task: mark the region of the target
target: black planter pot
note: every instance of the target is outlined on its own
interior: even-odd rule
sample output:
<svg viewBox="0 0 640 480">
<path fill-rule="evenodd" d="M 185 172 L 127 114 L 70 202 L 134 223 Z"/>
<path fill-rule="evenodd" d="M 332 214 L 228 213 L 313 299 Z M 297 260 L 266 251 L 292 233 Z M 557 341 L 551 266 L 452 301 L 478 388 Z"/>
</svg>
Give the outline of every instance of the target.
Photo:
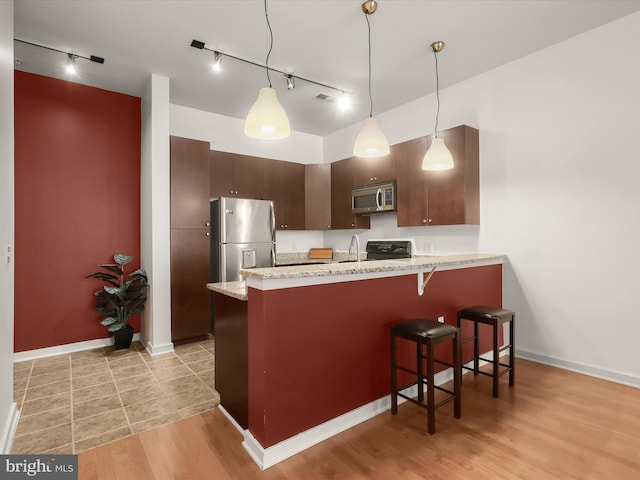
<svg viewBox="0 0 640 480">
<path fill-rule="evenodd" d="M 127 324 L 123 329 L 116 331 L 113 335 L 116 349 L 128 349 L 131 345 L 134 332 L 134 328 Z"/>
</svg>

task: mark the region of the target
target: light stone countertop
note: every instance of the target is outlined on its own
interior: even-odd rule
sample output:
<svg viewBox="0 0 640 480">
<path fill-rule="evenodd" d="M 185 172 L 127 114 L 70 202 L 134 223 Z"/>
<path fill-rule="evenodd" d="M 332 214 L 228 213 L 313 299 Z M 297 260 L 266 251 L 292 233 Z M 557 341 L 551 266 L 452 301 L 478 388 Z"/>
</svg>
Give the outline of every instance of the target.
<svg viewBox="0 0 640 480">
<path fill-rule="evenodd" d="M 239 300 L 246 301 L 248 297 L 246 285 L 245 281 L 235 281 L 233 282 L 229 282 L 209 283 L 206 285 L 208 289 L 213 291 L 219 293 L 235 298 Z"/>
<path fill-rule="evenodd" d="M 240 274 L 246 278 L 256 278 L 264 280 L 275 279 L 287 279 L 336 275 L 342 275 L 411 270 L 417 271 L 425 268 L 471 265 L 477 263 L 496 261 L 501 261 L 507 256 L 503 254 L 483 253 L 469 253 L 467 254 L 445 255 L 427 255 L 404 259 L 335 263 L 328 263 L 308 265 L 280 266 L 266 268 L 246 269 L 240 270 Z"/>
<path fill-rule="evenodd" d="M 383 272 L 403 271 L 414 272 L 430 269 L 434 267 L 458 267 L 473 266 L 474 264 L 501 263 L 507 255 L 491 253 L 468 253 L 466 254 L 440 255 L 419 255 L 412 258 L 389 260 L 365 261 L 358 262 L 350 261 L 341 263 L 334 260 L 328 264 L 327 261 L 302 265 L 284 265 L 273 267 L 249 269 L 243 269 L 239 272 L 243 277 L 264 280 L 293 279 L 308 279 L 314 277 L 320 277 L 362 274 L 373 274 Z M 207 289 L 241 300 L 246 301 L 248 297 L 246 284 L 245 280 L 235 282 L 207 283 Z"/>
</svg>

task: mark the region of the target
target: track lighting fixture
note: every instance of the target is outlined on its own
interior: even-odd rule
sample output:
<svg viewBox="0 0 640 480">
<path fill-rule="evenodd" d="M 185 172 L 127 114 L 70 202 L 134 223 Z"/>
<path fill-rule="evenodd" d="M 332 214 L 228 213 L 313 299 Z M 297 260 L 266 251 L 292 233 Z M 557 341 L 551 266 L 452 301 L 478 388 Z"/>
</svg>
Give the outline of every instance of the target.
<svg viewBox="0 0 640 480">
<path fill-rule="evenodd" d="M 390 147 L 386 136 L 380 127 L 376 118 L 373 117 L 373 102 L 371 84 L 371 26 L 369 16 L 373 14 L 377 9 L 377 2 L 374 0 L 367 0 L 361 6 L 367 20 L 368 32 L 368 46 L 369 50 L 368 65 L 368 87 L 370 106 L 370 111 L 369 118 L 365 119 L 362 128 L 355 141 L 353 152 L 355 156 L 371 158 L 384 156 L 390 154 Z"/>
<path fill-rule="evenodd" d="M 220 58 L 219 64 L 221 61 L 222 57 L 226 57 L 246 63 L 263 69 L 267 68 L 266 66 L 240 57 L 206 47 L 204 42 L 194 39 L 191 43 L 192 47 L 202 50 L 206 50 L 214 53 L 214 62 L 216 62 L 216 58 Z M 291 79 L 295 87 L 295 79 L 299 80 L 339 92 L 342 96 L 348 96 L 350 92 L 330 85 L 297 75 L 279 70 L 269 66 L 269 70 L 283 75 Z"/>
<path fill-rule="evenodd" d="M 287 87 L 288 90 L 292 90 L 295 88 L 295 84 L 294 77 L 291 75 L 285 75 Z"/>
<path fill-rule="evenodd" d="M 76 59 L 81 58 L 95 63 L 104 64 L 104 58 L 92 55 L 88 56 L 89 57 L 85 56 L 68 52 L 55 48 L 31 42 L 15 38 L 13 41 L 29 45 L 34 46 L 53 51 L 66 54 L 67 56 L 65 67 L 66 72 L 71 75 L 75 75 L 77 73 L 76 64 Z"/>
<path fill-rule="evenodd" d="M 258 98 L 249 111 L 245 123 L 244 132 L 247 136 L 258 139 L 271 140 L 283 139 L 289 137 L 291 133 L 290 125 L 286 113 L 277 98 L 276 90 L 272 88 L 269 72 L 269 59 L 273 46 L 273 34 L 269 20 L 267 8 L 267 0 L 264 0 L 264 4 L 265 16 L 270 36 L 270 43 L 265 63 L 266 73 L 269 87 L 264 87 L 259 90 Z"/>
<path fill-rule="evenodd" d="M 214 62 L 212 65 L 212 69 L 216 72 L 220 72 L 221 70 L 222 53 L 216 51 L 215 53 L 214 51 Z"/>
<path fill-rule="evenodd" d="M 438 123 L 440 107 L 439 88 L 438 61 L 437 54 L 443 49 L 445 44 L 441 40 L 431 44 L 431 48 L 434 53 L 436 78 L 436 90 L 437 106 L 434 133 L 434 138 L 432 144 L 425 154 L 422 165 L 422 169 L 427 170 L 436 171 L 452 169 L 454 165 L 452 156 L 450 152 L 447 148 L 442 138 L 438 137 Z"/>
</svg>

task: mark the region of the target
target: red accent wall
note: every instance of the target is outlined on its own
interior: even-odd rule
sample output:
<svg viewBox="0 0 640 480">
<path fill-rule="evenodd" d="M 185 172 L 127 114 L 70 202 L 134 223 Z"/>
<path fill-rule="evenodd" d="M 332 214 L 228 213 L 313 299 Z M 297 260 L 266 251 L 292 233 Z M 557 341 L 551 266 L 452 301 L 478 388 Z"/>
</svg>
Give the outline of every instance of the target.
<svg viewBox="0 0 640 480">
<path fill-rule="evenodd" d="M 266 291 L 249 289 L 249 429 L 262 446 L 266 448 L 390 393 L 389 329 L 392 324 L 414 318 L 435 318 L 444 314 L 446 322 L 455 325 L 457 311 L 461 308 L 478 304 L 502 306 L 502 265 L 493 265 L 436 272 L 427 286 L 423 297 L 418 296 L 416 275 Z M 483 352 L 491 349 L 491 330 L 480 325 L 481 348 Z M 415 344 L 399 345 L 403 360 L 415 362 Z M 443 344 L 437 346 L 437 356 L 452 359 L 451 346 Z M 473 345 L 468 343 L 463 350 L 463 362 L 472 358 Z M 472 333 L 472 324 L 463 327 L 463 339 Z"/>
<path fill-rule="evenodd" d="M 135 256 L 133 269 L 140 267 L 140 190 L 141 98 L 134 97 L 47 77 L 15 71 L 15 328 L 14 347 L 17 352 L 107 337 L 106 329 L 99 322 L 100 317 L 93 309 L 93 292 L 101 287 L 101 281 L 84 278 L 102 263 L 112 263 L 115 252 Z M 131 323 L 139 332 L 139 317 Z"/>
</svg>

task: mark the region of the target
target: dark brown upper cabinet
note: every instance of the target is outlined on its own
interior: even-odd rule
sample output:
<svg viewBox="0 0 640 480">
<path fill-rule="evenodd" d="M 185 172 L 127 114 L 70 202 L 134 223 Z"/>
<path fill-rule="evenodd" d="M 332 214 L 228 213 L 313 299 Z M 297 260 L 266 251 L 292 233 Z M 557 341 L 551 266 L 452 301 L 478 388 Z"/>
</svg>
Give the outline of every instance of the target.
<svg viewBox="0 0 640 480">
<path fill-rule="evenodd" d="M 356 215 L 352 214 L 351 197 L 352 187 L 361 183 L 359 179 L 364 178 L 360 170 L 360 160 L 365 160 L 353 157 L 331 163 L 331 229 L 366 229 L 370 228 L 370 219 L 368 216 Z"/>
<path fill-rule="evenodd" d="M 264 200 L 273 200 L 276 225 L 277 230 L 305 230 L 305 165 L 291 162 L 264 159 L 263 196 Z"/>
<path fill-rule="evenodd" d="M 221 196 L 259 199 L 263 199 L 263 191 L 264 159 L 256 157 L 232 153 L 215 151 L 211 150 L 209 154 L 210 164 L 210 197 L 216 197 Z"/>
<path fill-rule="evenodd" d="M 210 215 L 209 198 L 209 163 L 208 156 L 210 151 L 209 142 L 170 136 L 170 171 L 171 179 L 170 183 L 171 205 L 171 228 L 208 228 Z"/>
<path fill-rule="evenodd" d="M 383 157 L 373 158 L 353 157 L 348 160 L 354 163 L 354 176 L 353 178 L 354 186 L 391 180 L 396 178 L 396 166 L 395 151 L 391 149 L 390 154 Z"/>
<path fill-rule="evenodd" d="M 313 164 L 305 165 L 305 230 L 326 230 L 331 229 L 331 164 L 327 163 L 323 164 Z"/>
<path fill-rule="evenodd" d="M 455 168 L 445 171 L 425 171 L 420 168 L 424 155 L 431 143 L 431 137 L 422 137 L 398 144 L 392 147 L 395 152 L 397 169 L 397 226 L 424 226 L 470 224 L 479 224 L 480 216 L 479 191 L 479 131 L 469 126 L 460 126 L 439 132 L 439 136 L 443 138 L 453 157 Z"/>
</svg>

